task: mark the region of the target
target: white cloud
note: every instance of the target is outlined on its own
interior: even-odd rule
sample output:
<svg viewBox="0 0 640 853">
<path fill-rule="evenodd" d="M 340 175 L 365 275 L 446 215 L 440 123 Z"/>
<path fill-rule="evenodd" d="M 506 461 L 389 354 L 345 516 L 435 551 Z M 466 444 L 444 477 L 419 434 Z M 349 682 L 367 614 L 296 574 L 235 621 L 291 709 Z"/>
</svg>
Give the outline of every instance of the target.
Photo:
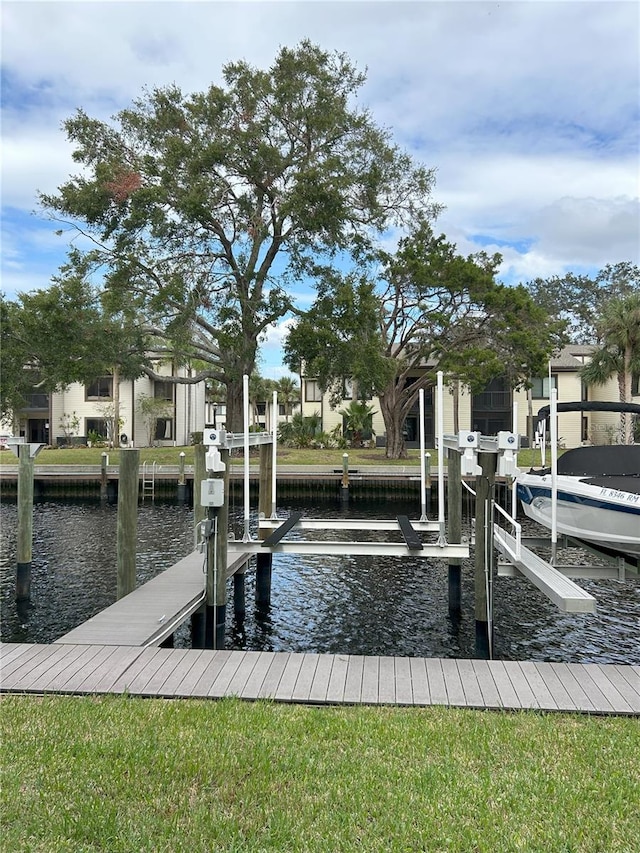
<svg viewBox="0 0 640 853">
<path fill-rule="evenodd" d="M 638 261 L 638 103 L 640 92 L 639 17 L 637 4 L 615 0 L 556 2 L 399 0 L 351 2 L 94 2 L 22 2 L 7 0 L 3 3 L 3 158 L 2 205 L 27 212 L 36 207 L 36 190 L 52 191 L 77 169 L 59 123 L 81 105 L 89 115 L 105 119 L 139 95 L 143 88 L 176 83 L 187 93 L 221 81 L 222 65 L 242 58 L 260 67 L 268 67 L 280 47 L 308 37 L 328 50 L 343 50 L 369 75 L 358 101 L 423 163 L 437 169 L 436 198 L 448 207 L 436 225 L 466 253 L 493 246 L 504 255 L 503 275 L 514 281 L 623 260 Z M 41 267 L 25 229 L 4 263 L 11 276 L 39 279 Z M 266 352 L 278 351 L 278 329 L 268 335 Z M 299 295 L 309 303 L 310 293 L 301 286 Z"/>
</svg>

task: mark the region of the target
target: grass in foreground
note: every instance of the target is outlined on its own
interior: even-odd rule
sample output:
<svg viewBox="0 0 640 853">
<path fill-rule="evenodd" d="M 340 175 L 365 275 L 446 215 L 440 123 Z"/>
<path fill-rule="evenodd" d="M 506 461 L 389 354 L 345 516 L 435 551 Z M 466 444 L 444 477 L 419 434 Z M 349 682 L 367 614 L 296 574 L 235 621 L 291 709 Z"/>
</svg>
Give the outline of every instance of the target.
<svg viewBox="0 0 640 853">
<path fill-rule="evenodd" d="M 123 697 L 91 698 L 6 696 L 2 703 L 2 816 L 3 850 L 49 853 L 93 851 L 253 851 L 521 851 L 635 851 L 640 837 L 640 725 L 637 720 L 525 713 L 512 715 L 447 709 L 315 708 L 261 703 L 141 700 Z"/>
</svg>

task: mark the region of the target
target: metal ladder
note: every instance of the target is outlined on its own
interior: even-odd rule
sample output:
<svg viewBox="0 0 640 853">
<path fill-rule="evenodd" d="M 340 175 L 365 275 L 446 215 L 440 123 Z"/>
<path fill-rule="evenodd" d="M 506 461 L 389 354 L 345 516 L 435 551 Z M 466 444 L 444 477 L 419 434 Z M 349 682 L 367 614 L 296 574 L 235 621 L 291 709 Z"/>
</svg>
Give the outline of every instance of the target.
<svg viewBox="0 0 640 853">
<path fill-rule="evenodd" d="M 157 463 L 154 461 L 149 468 L 149 464 L 146 460 L 142 465 L 142 499 L 144 502 L 145 495 L 149 494 L 152 501 L 154 501 L 155 495 L 155 480 Z"/>
</svg>

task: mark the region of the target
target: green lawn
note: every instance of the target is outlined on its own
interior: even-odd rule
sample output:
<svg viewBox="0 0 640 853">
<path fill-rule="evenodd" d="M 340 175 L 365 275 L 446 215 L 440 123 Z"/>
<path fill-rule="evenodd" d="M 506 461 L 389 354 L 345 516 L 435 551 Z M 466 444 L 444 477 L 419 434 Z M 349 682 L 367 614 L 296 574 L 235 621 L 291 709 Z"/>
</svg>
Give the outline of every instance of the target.
<svg viewBox="0 0 640 853">
<path fill-rule="evenodd" d="M 343 453 L 348 452 L 350 467 L 373 465 L 378 466 L 392 465 L 394 466 L 419 465 L 420 450 L 408 450 L 408 459 L 396 460 L 387 460 L 384 454 L 384 449 L 351 449 L 347 451 L 336 449 L 303 449 L 282 448 L 278 449 L 278 464 L 295 465 L 327 465 L 341 468 L 343 463 Z M 109 464 L 118 465 L 119 450 L 106 451 L 100 448 L 69 448 L 67 449 L 43 449 L 36 458 L 36 464 L 101 465 L 102 452 L 108 452 Z M 194 447 L 186 447 L 140 448 L 140 461 L 155 461 L 159 464 L 178 465 L 181 451 L 185 453 L 185 464 L 189 465 L 193 464 Z M 533 464 L 540 464 L 540 450 L 524 450 L 519 453 L 519 465 L 523 467 Z M 0 453 L 0 464 L 17 464 L 17 459 L 12 451 L 5 450 Z M 231 464 L 243 464 L 242 451 L 234 451 Z M 437 466 L 438 455 L 436 450 L 429 449 L 431 466 Z"/>
<path fill-rule="evenodd" d="M 225 851 L 328 851 L 427 851 L 507 853 L 522 851 L 593 853 L 637 851 L 640 828 L 640 723 L 634 719 L 524 713 L 511 714 L 450 709 L 328 708 L 220 701 L 5 696 L 2 701 L 2 849 L 16 853 L 43 853 Z"/>
</svg>

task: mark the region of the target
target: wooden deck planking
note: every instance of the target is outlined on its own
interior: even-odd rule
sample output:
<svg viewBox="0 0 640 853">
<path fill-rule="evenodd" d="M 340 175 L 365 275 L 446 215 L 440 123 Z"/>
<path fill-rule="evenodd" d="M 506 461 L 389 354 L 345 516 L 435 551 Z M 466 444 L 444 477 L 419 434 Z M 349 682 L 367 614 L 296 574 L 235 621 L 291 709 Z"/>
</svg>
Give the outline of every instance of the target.
<svg viewBox="0 0 640 853">
<path fill-rule="evenodd" d="M 396 698 L 395 671 L 394 658 L 389 656 L 379 656 L 379 674 L 378 697 L 378 702 L 382 704 L 395 704 Z"/>
<path fill-rule="evenodd" d="M 409 662 L 413 689 L 413 695 L 414 703 L 420 705 L 426 705 L 430 704 L 430 693 L 425 658 L 409 658 Z M 366 701 L 364 696 L 362 700 Z"/>
<path fill-rule="evenodd" d="M 405 657 L 397 657 L 394 659 L 396 704 L 401 705 L 413 705 L 413 690 L 409 658 Z"/>
<path fill-rule="evenodd" d="M 272 653 L 263 651 L 258 653 L 258 658 L 252 671 L 245 684 L 242 697 L 249 699 L 259 699 L 260 691 L 272 659 Z"/>
<path fill-rule="evenodd" d="M 274 698 L 277 689 L 288 659 L 290 653 L 282 653 L 271 657 L 269 661 L 265 659 L 264 663 L 268 664 L 263 680 L 259 689 L 257 698 L 266 698 L 270 699 Z"/>
<path fill-rule="evenodd" d="M 194 551 L 155 577 L 56 640 L 56 644 L 128 645 L 133 646 L 158 645 L 201 606 L 205 582 L 203 570 L 203 554 Z M 230 555 L 227 566 L 227 576 L 231 575 L 244 560 Z"/>
<path fill-rule="evenodd" d="M 377 704 L 379 696 L 379 656 L 366 656 L 364 659 L 362 683 L 361 688 L 361 701 L 365 703 Z"/>
<path fill-rule="evenodd" d="M 344 700 L 344 694 L 348 664 L 348 655 L 335 655 L 334 657 L 326 693 L 325 701 L 328 703 L 342 703 Z"/>
<path fill-rule="evenodd" d="M 298 674 L 291 698 L 293 702 L 308 702 L 320 656 L 318 654 L 310 653 L 304 655 L 304 658 Z"/>
<path fill-rule="evenodd" d="M 331 675 L 334 655 L 320 655 L 317 662 L 313 681 L 309 693 L 309 702 L 316 703 L 325 703 Z"/>
<path fill-rule="evenodd" d="M 343 701 L 347 703 L 359 703 L 361 698 L 365 658 L 361 655 L 350 655 L 349 657 L 344 690 Z"/>
<path fill-rule="evenodd" d="M 220 650 L 209 654 L 207 664 L 200 677 L 194 686 L 190 695 L 203 698 L 208 696 L 209 691 L 213 683 L 221 671 L 228 658 L 233 652 L 225 650 Z"/>
<path fill-rule="evenodd" d="M 458 659 L 456 663 L 465 699 L 465 704 L 470 707 L 480 708 L 485 707 L 483 695 L 472 660 Z"/>
<path fill-rule="evenodd" d="M 472 660 L 471 662 L 482 697 L 482 701 L 485 708 L 493 708 L 497 709 L 502 707 L 501 699 L 493 678 L 488 662 L 484 660 Z"/>
<path fill-rule="evenodd" d="M 426 662 L 427 675 L 428 679 L 431 704 L 448 704 L 448 699 L 441 659 L 427 659 Z"/>
<path fill-rule="evenodd" d="M 537 709 L 539 705 L 538 701 L 525 672 L 517 662 L 509 662 L 505 669 L 510 682 L 517 696 L 521 708 L 526 709 Z"/>
<path fill-rule="evenodd" d="M 608 664 L 578 664 L 417 658 L 177 649 L 114 646 L 1 644 L 2 692 L 88 694 L 128 692 L 140 696 L 219 698 L 232 695 L 247 699 L 269 698 L 276 701 L 333 704 L 444 705 L 469 708 L 534 709 L 604 714 L 640 715 L 640 672 L 637 667 Z"/>
<path fill-rule="evenodd" d="M 553 698 L 558 710 L 576 710 L 573 705 L 571 698 L 567 690 L 549 662 L 535 662 L 535 667 Z"/>
</svg>

